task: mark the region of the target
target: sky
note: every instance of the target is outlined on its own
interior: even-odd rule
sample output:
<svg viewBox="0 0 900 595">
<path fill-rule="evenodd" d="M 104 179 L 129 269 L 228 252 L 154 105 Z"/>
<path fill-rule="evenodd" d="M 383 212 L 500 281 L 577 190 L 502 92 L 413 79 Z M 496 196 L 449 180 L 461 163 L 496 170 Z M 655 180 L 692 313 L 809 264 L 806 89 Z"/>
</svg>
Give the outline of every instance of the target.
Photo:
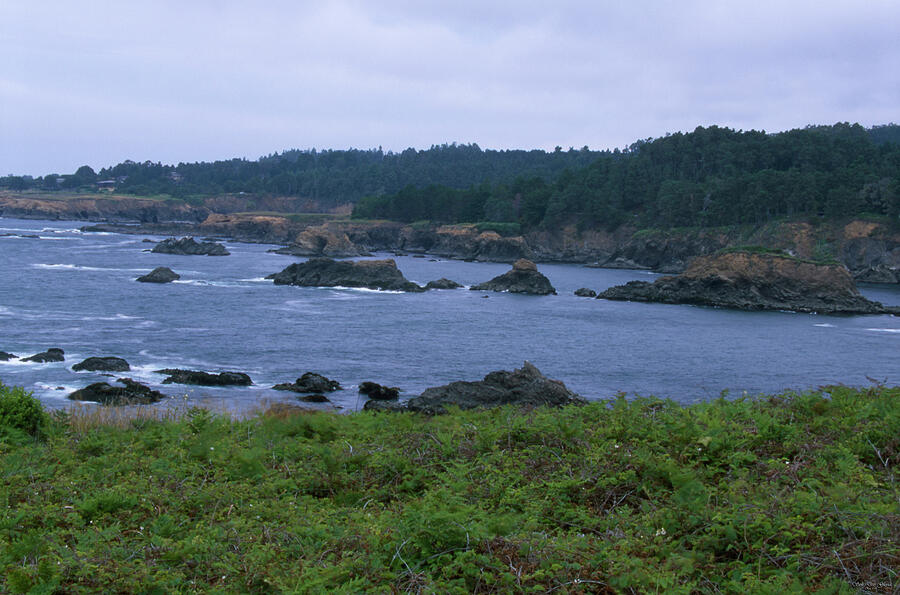
<svg viewBox="0 0 900 595">
<path fill-rule="evenodd" d="M 867 126 L 900 121 L 900 2 L 893 0 L 827 0 L 531 1 L 454 0 L 304 1 L 155 0 L 150 2 L 92 0 L 1 0 L 0 5 L 0 175 L 72 173 L 82 164 L 98 169 L 127 160 L 172 163 L 261 156 L 288 149 L 382 148 L 395 151 L 455 142 L 496 149 L 623 148 L 637 140 L 712 125 L 773 132 L 817 124 L 854 121 Z"/>
</svg>

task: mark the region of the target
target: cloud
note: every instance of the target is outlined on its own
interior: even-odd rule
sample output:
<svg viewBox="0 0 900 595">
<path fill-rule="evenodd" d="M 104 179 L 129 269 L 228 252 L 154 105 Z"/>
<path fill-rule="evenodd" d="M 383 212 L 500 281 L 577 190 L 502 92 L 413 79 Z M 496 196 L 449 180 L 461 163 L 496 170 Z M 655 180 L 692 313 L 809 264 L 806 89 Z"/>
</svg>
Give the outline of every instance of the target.
<svg viewBox="0 0 900 595">
<path fill-rule="evenodd" d="M 0 173 L 67 172 L 86 162 L 96 168 L 126 159 L 172 162 L 259 155 L 290 147 L 424 147 L 445 142 L 477 142 L 483 147 L 625 146 L 634 140 L 708 124 L 771 130 L 848 120 L 870 125 L 895 120 L 900 94 L 900 45 L 892 25 L 900 21 L 900 6 L 893 2 L 667 2 L 435 2 L 225 2 L 83 3 L 7 0 L 0 8 Z"/>
</svg>

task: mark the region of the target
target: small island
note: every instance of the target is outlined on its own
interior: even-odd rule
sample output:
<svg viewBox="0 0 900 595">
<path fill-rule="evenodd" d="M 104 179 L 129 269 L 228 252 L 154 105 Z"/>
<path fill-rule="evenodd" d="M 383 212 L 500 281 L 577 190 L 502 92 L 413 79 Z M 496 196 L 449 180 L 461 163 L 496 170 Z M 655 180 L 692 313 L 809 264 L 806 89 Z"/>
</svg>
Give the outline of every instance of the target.
<svg viewBox="0 0 900 595">
<path fill-rule="evenodd" d="M 324 257 L 312 258 L 305 262 L 291 264 L 280 272 L 269 276 L 276 285 L 292 285 L 306 287 L 339 287 L 362 288 L 387 291 L 424 292 L 424 288 L 406 279 L 397 267 L 394 259 L 351 261 L 338 261 Z"/>
<path fill-rule="evenodd" d="M 597 299 L 701 305 L 746 310 L 785 310 L 808 313 L 835 314 L 900 314 L 900 308 L 883 306 L 862 296 L 847 268 L 838 264 L 827 264 L 797 259 L 783 254 L 750 250 L 736 250 L 696 258 L 682 275 L 661 277 L 653 282 L 633 281 L 621 286 L 613 287 L 599 294 Z"/>
</svg>

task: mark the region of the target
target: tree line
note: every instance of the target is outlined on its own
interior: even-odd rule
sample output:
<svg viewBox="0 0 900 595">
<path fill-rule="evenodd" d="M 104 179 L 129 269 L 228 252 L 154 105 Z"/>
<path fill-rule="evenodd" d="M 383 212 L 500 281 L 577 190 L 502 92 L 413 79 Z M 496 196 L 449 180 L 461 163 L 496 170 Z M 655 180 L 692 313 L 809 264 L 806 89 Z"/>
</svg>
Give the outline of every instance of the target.
<svg viewBox="0 0 900 595">
<path fill-rule="evenodd" d="M 358 202 L 361 197 L 395 193 L 409 185 L 418 186 L 437 184 L 453 188 L 463 188 L 486 181 L 500 182 L 512 180 L 526 173 L 552 179 L 567 168 L 580 168 L 589 165 L 600 153 L 587 148 L 551 151 L 535 150 L 483 150 L 476 144 L 454 144 L 434 146 L 426 150 L 407 149 L 397 153 L 379 149 L 363 150 L 290 150 L 262 157 L 256 160 L 238 159 L 170 165 L 160 163 L 126 161 L 96 172 L 87 166 L 80 167 L 75 174 L 63 176 L 52 174 L 37 178 L 10 176 L 0 179 L 0 187 L 16 190 L 41 190 L 46 191 L 94 188 L 101 182 L 114 186 L 117 192 L 144 196 L 167 195 L 178 198 L 192 198 L 236 193 L 294 196 L 311 199 L 324 206 Z"/>
<path fill-rule="evenodd" d="M 555 228 L 572 223 L 584 228 L 615 228 L 627 222 L 640 228 L 760 224 L 779 218 L 796 216 L 837 217 L 871 214 L 897 219 L 900 214 L 900 125 L 886 125 L 867 130 L 857 124 L 840 123 L 832 126 L 814 126 L 773 134 L 756 131 L 737 131 L 716 126 L 639 141 L 622 151 L 604 151 L 587 167 L 566 169 L 553 179 L 532 175 L 521 176 L 510 182 L 474 184 L 463 189 L 437 184 L 406 187 L 396 193 L 367 196 L 358 202 L 353 213 L 356 218 L 383 218 L 407 222 L 426 220 L 441 223 L 493 221 L 516 223 L 526 228 Z"/>
</svg>

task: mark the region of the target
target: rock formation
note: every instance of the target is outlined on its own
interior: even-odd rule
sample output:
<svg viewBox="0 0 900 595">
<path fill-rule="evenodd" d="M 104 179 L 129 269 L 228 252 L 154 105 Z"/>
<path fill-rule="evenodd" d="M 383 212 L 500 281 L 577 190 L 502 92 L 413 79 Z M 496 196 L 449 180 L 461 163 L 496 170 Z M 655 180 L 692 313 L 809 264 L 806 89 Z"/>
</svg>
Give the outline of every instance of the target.
<svg viewBox="0 0 900 595">
<path fill-rule="evenodd" d="M 397 411 L 402 410 L 416 411 L 431 414 L 445 413 L 448 406 L 455 406 L 465 409 L 484 407 L 496 407 L 510 404 L 529 407 L 548 406 L 561 406 L 586 402 L 583 398 L 567 389 L 562 382 L 546 378 L 535 366 L 526 361 L 522 368 L 511 371 L 497 371 L 489 373 L 480 381 L 458 381 L 442 386 L 426 389 L 421 396 L 412 398 L 404 404 L 385 405 L 372 402 L 367 403 L 364 408 L 368 409 Z"/>
<path fill-rule="evenodd" d="M 181 278 L 180 275 L 176 273 L 167 267 L 157 267 L 147 274 L 137 278 L 136 281 L 146 283 L 168 283 Z"/>
<path fill-rule="evenodd" d="M 581 297 L 588 297 L 592 298 L 597 296 L 597 292 L 588 288 L 580 288 L 574 291 L 574 295 Z"/>
<path fill-rule="evenodd" d="M 169 376 L 161 383 L 166 384 L 176 383 L 180 384 L 209 386 L 248 386 L 252 384 L 251 378 L 245 373 L 228 371 L 216 374 L 201 371 L 197 371 L 178 369 L 162 369 L 155 372 Z"/>
<path fill-rule="evenodd" d="M 431 281 L 426 284 L 425 289 L 431 290 L 432 289 L 437 289 L 441 290 L 461 288 L 463 286 L 458 283 L 454 281 L 444 278 L 439 279 Z"/>
<path fill-rule="evenodd" d="M 224 256 L 230 254 L 223 245 L 213 242 L 196 242 L 193 237 L 184 237 L 180 239 L 169 238 L 157 244 L 150 252 L 179 255 L 195 255 Z"/>
<path fill-rule="evenodd" d="M 359 384 L 359 392 L 367 396 L 371 399 L 378 400 L 393 400 L 399 398 L 399 388 L 395 387 L 388 387 L 370 381 L 366 381 Z"/>
<path fill-rule="evenodd" d="M 424 288 L 407 280 L 397 268 L 394 260 L 337 261 L 327 258 L 313 258 L 305 262 L 291 264 L 279 273 L 270 276 L 276 285 L 286 285 L 332 287 L 336 286 L 412 292 L 422 292 Z"/>
<path fill-rule="evenodd" d="M 603 299 L 702 305 L 749 310 L 786 310 L 832 314 L 867 314 L 900 313 L 900 308 L 884 307 L 879 303 L 868 300 L 860 294 L 848 270 L 842 265 L 813 263 L 775 254 L 738 251 L 696 258 L 682 275 L 659 278 L 653 282 L 632 281 L 625 285 L 611 288 L 597 295 Z"/>
<path fill-rule="evenodd" d="M 129 378 L 123 378 L 118 380 L 124 387 L 113 386 L 105 382 L 94 383 L 67 396 L 71 400 L 96 402 L 105 405 L 117 406 L 121 405 L 152 404 L 167 397 L 165 395 Z"/>
<path fill-rule="evenodd" d="M 315 393 L 332 392 L 341 388 L 338 382 L 316 373 L 306 372 L 293 383 L 288 383 L 276 384 L 272 389 L 290 391 L 300 393 Z"/>
<path fill-rule="evenodd" d="M 513 264 L 513 268 L 509 271 L 484 283 L 472 286 L 470 290 L 478 290 L 529 294 L 534 295 L 543 295 L 556 294 L 556 290 L 545 276 L 540 273 L 534 263 L 525 259 L 519 259 Z"/>
<path fill-rule="evenodd" d="M 72 366 L 72 371 L 94 371 L 115 372 L 130 371 L 130 366 L 126 360 L 118 357 L 108 356 L 110 357 L 90 357 Z"/>
<path fill-rule="evenodd" d="M 48 350 L 23 359 L 22 361 L 39 363 L 56 362 L 60 362 L 64 361 L 64 351 L 59 348 L 50 348 Z"/>
<path fill-rule="evenodd" d="M 0 361 L 8 361 L 12 359 L 18 359 L 18 356 L 14 355 L 14 354 L 2 351 L 0 351 Z"/>
</svg>

